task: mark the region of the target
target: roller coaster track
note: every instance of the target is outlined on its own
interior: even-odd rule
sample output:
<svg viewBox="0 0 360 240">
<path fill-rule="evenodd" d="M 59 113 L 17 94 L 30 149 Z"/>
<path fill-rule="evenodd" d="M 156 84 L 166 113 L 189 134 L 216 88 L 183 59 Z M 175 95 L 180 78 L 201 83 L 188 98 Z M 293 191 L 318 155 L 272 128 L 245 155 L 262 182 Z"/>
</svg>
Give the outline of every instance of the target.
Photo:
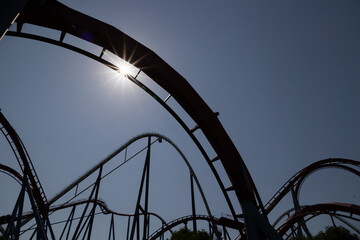
<svg viewBox="0 0 360 240">
<path fill-rule="evenodd" d="M 124 150 L 125 150 L 132 144 L 139 140 L 150 137 L 154 137 L 156 140 L 151 143 L 166 141 L 175 148 L 178 153 L 180 154 L 187 166 L 191 174 L 194 178 L 200 192 L 209 215 L 192 215 L 192 217 L 181 218 L 176 221 L 172 221 L 172 227 L 167 224 L 166 221 L 157 214 L 150 212 L 147 214 L 154 216 L 160 220 L 165 228 L 164 228 L 156 233 L 161 234 L 167 231 L 171 231 L 171 228 L 182 223 L 187 219 L 187 221 L 196 220 L 208 220 L 214 224 L 218 224 L 240 230 L 240 229 L 244 229 L 244 224 L 227 218 L 222 218 L 218 219 L 212 217 L 210 210 L 203 192 L 195 174 L 188 160 L 182 152 L 171 140 L 164 136 L 156 133 L 148 133 L 139 135 L 131 139 L 116 150 L 106 158 L 91 169 L 68 187 L 51 199 L 48 203 L 53 203 L 60 198 L 78 184 L 97 170 L 102 166 Z M 95 200 L 93 199 L 83 199 L 54 206 L 50 206 L 48 210 L 49 214 L 53 212 L 91 202 L 99 206 L 103 214 L 111 214 L 121 216 L 134 217 L 134 214 L 130 214 L 120 213 L 110 210 L 105 202 L 100 199 Z M 0 170 L 16 179 L 21 184 L 22 176 L 13 169 L 3 165 L 0 165 Z M 10 219 L 10 215 L 0 216 L 0 225 L 8 223 Z M 34 212 L 30 212 L 23 214 L 22 218 L 26 221 L 34 217 Z M 124 164 L 134 158 L 131 156 L 122 163 Z M 141 152 L 146 148 L 142 148 L 139 152 Z M 139 153 L 135 153 L 134 156 L 135 156 Z M 107 173 L 104 177 L 108 175 Z"/>
<path fill-rule="evenodd" d="M 30 186 L 32 190 L 38 208 L 40 212 L 43 216 L 47 216 L 47 200 L 46 196 L 31 160 L 29 155 L 24 145 L 14 129 L 7 120 L 0 110 L 0 129 L 3 134 L 6 138 L 15 156 L 24 175 L 26 174 L 30 181 Z"/>
<path fill-rule="evenodd" d="M 295 223 L 304 218 L 306 222 L 313 218 L 319 215 L 325 214 L 329 215 L 334 214 L 341 217 L 349 218 L 356 221 L 360 222 L 360 206 L 352 204 L 338 203 L 327 203 L 325 204 L 318 204 L 309 206 L 305 206 L 297 211 L 286 220 L 278 229 L 279 234 L 287 238 L 291 235 L 286 233 L 289 229 L 294 226 Z"/>
<path fill-rule="evenodd" d="M 321 169 L 328 168 L 337 168 L 346 170 L 355 174 L 360 177 L 360 172 L 350 166 L 356 167 L 360 167 L 360 162 L 354 160 L 339 158 L 329 158 L 331 159 L 326 159 L 318 161 L 312 164 L 301 170 L 291 177 L 275 194 L 265 205 L 265 214 L 269 214 L 274 207 L 279 203 L 282 198 L 294 188 L 297 198 L 299 197 L 300 190 L 303 183 L 308 176 L 317 171 Z"/>
<path fill-rule="evenodd" d="M 188 216 L 184 216 L 167 223 L 168 224 L 164 227 L 160 228 L 153 233 L 149 238 L 149 240 L 154 240 L 161 236 L 164 233 L 177 226 L 181 224 L 187 224 L 187 222 L 197 220 L 204 220 L 212 223 L 216 225 L 226 226 L 231 228 L 241 230 L 245 228 L 244 224 L 240 224 L 230 219 L 224 218 L 217 218 L 205 215 L 200 215 L 192 216 L 194 215 L 190 215 Z"/>
<path fill-rule="evenodd" d="M 342 222 L 348 226 L 352 229 L 359 234 L 360 234 L 360 230 L 348 221 L 346 221 L 342 216 L 338 216 L 335 211 L 335 213 L 329 212 L 328 215 L 333 218 L 335 218 Z M 296 208 L 292 208 L 288 210 L 281 215 L 273 222 L 273 226 L 276 227 L 279 222 L 287 216 L 287 218 L 288 218 L 296 212 L 295 209 Z M 304 208 L 306 206 L 300 206 L 300 209 Z M 294 227 L 293 231 L 297 230 Z"/>
<path fill-rule="evenodd" d="M 190 129 L 183 121 L 165 102 L 173 95 L 169 94 L 165 100 L 163 100 L 143 84 L 135 78 L 127 74 L 127 78 L 149 94 L 173 116 L 185 130 L 196 145 L 204 157 L 207 162 L 217 181 L 221 189 L 229 207 L 234 219 L 237 219 L 235 211 L 231 201 L 228 195 L 227 191 L 232 191 L 237 190 L 232 186 L 225 188 L 220 177 L 215 168 L 213 163 L 221 158 L 218 156 L 212 159 L 208 155 L 198 140 L 193 133 L 195 129 L 198 129 L 198 124 L 196 128 Z M 116 71 L 119 71 L 119 67 L 101 58 L 103 52 L 105 52 L 105 47 L 100 55 L 100 57 L 84 50 L 66 43 L 62 42 L 62 40 L 58 41 L 48 38 L 42 36 L 38 36 L 33 34 L 24 33 L 20 32 L 21 28 L 20 26 L 17 32 L 9 31 L 7 33 L 8 36 L 14 36 L 36 40 L 46 42 L 52 44 L 74 51 L 97 61 Z M 260 208 L 264 208 L 256 188 L 253 189 L 253 190 Z M 246 178 L 250 185 L 255 186 L 250 176 Z M 249 174 L 248 171 L 243 163 L 241 164 L 246 174 Z M 22 26 L 23 20 L 20 24 L 18 21 L 18 25 Z M 65 36 L 65 32 L 62 32 L 62 36 Z M 146 73 L 146 68 L 142 70 Z M 117 51 L 115 48 L 112 52 Z"/>
<path fill-rule="evenodd" d="M 90 199 L 81 199 L 76 201 L 75 201 L 64 204 L 53 206 L 49 208 L 49 213 L 68 208 L 85 204 L 89 202 L 94 203 L 100 207 L 102 213 L 106 215 L 111 214 L 122 216 L 131 217 L 135 214 L 120 213 L 112 210 L 107 206 L 106 202 L 100 199 L 94 200 L 95 199 L 88 200 Z M 0 225 L 4 224 L 9 222 L 10 219 L 10 215 L 0 216 Z M 159 215 L 155 213 L 150 212 L 147 214 L 154 216 L 159 219 L 162 223 L 162 224 L 167 225 L 166 221 Z M 22 217 L 22 219 L 26 219 L 33 218 L 35 214 L 31 211 L 32 212 L 25 213 Z"/>
<path fill-rule="evenodd" d="M 145 133 L 132 138 L 128 141 L 117 149 L 107 157 L 101 161 L 81 176 L 67 187 L 49 200 L 49 204 L 53 204 L 55 202 L 75 187 L 81 182 L 92 174 L 96 171 L 102 166 L 111 160 L 120 153 L 125 150 L 131 145 L 137 141 L 145 138 L 152 137 L 157 138 L 153 143 L 157 141 L 161 141 L 163 140 L 170 144 L 178 153 L 182 158 L 189 170 L 191 175 L 194 177 L 195 183 L 198 188 L 206 209 L 207 213 L 211 216 L 211 211 L 207 202 L 206 198 L 199 181 L 187 158 L 174 142 L 165 136 L 157 133 Z M 125 160 L 120 166 L 121 166 L 134 158 L 130 157 L 130 158 Z M 144 147 L 140 152 L 145 149 Z M 107 173 L 104 177 L 108 175 Z"/>
<path fill-rule="evenodd" d="M 21 185 L 22 184 L 23 176 L 15 170 L 9 167 L 2 164 L 0 164 L 0 172 L 1 172 L 11 177 L 15 180 Z"/>
<path fill-rule="evenodd" d="M 344 217 L 359 221 L 359 218 L 354 218 L 353 215 L 359 215 L 360 207 L 356 205 L 343 204 L 337 203 L 332 203 L 328 204 L 319 204 L 311 206 L 304 206 L 289 217 L 284 224 L 277 230 L 283 235 L 294 226 L 296 222 L 310 215 L 305 221 L 308 221 L 314 217 L 323 214 L 327 214 L 337 218 L 356 230 L 358 230 L 341 217 Z M 292 182 L 297 183 L 290 187 L 296 187 L 298 193 L 301 185 L 308 176 L 316 171 L 325 168 L 337 168 L 346 170 L 360 176 L 358 171 L 346 165 L 360 167 L 360 162 L 347 159 L 327 159 L 316 162 L 301 170 L 290 179 L 284 186 L 288 186 Z M 149 212 L 148 214 L 157 217 L 164 225 L 152 234 L 148 239 L 155 239 L 180 224 L 185 224 L 189 221 L 198 220 L 204 220 L 214 224 L 228 227 L 240 230 L 245 228 L 244 224 L 236 222 L 230 219 L 224 218 L 217 219 L 209 215 L 194 215 L 182 217 L 174 220 L 168 223 L 157 214 Z M 188 166 L 191 173 L 194 174 L 189 162 L 179 148 L 169 139 L 162 135 L 154 133 L 138 135 L 123 145 L 113 153 L 109 157 L 102 161 L 89 171 L 77 181 L 68 189 L 60 194 L 57 199 L 67 192 L 73 187 L 96 170 L 102 165 L 114 157 L 122 151 L 138 140 L 151 136 L 158 139 L 155 141 L 164 140 L 171 144 L 179 153 L 183 158 L 185 162 Z M 102 214 L 112 214 L 122 216 L 134 216 L 134 214 L 119 213 L 109 209 L 105 202 L 100 199 L 96 200 L 81 199 L 73 202 L 50 207 L 48 211 L 53 212 L 63 209 L 91 202 L 95 203 L 100 207 Z M 13 169 L 4 165 L 0 164 L 0 171 L 7 174 L 21 183 L 22 175 L 17 172 Z M 279 219 L 274 222 L 274 226 L 286 215 L 288 215 L 295 210 L 291 209 L 281 215 Z M 0 217 L 0 225 L 5 223 L 11 219 L 9 215 Z M 33 218 L 32 212 L 23 215 L 23 219 Z M 351 215 L 347 216 L 338 212 L 345 212 Z M 288 189 L 286 187 L 282 189 Z M 291 234 L 287 234 L 289 237 Z"/>
<path fill-rule="evenodd" d="M 161 58 L 152 51 L 138 42 L 112 26 L 69 8 L 59 2 L 48 0 L 41 4 L 28 3 L 16 20 L 17 30 L 7 32 L 7 36 L 15 36 L 42 41 L 75 51 L 99 62 L 118 72 L 120 67 L 102 58 L 103 54 L 108 50 L 128 62 L 139 70 L 138 74 L 134 77 L 129 74 L 125 76 L 151 96 L 173 116 L 184 129 L 196 145 L 208 164 L 222 191 L 234 219 L 217 219 L 211 216 L 209 209 L 209 216 L 201 215 L 193 215 L 180 218 L 173 221 L 166 225 L 165 229 L 170 229 L 178 224 L 197 219 L 203 220 L 226 226 L 232 226 L 242 232 L 244 225 L 238 221 L 238 216 L 243 216 L 246 223 L 248 239 L 258 239 L 260 235 L 270 239 L 281 239 L 265 218 L 284 196 L 294 187 L 298 197 L 302 182 L 312 173 L 322 168 L 331 167 L 341 168 L 352 172 L 360 176 L 360 172 L 346 165 L 359 166 L 359 162 L 345 159 L 333 159 L 323 160 L 313 164 L 295 174 L 270 200 L 264 207 L 254 183 L 239 153 L 217 117 L 218 113 L 214 113 L 187 81 Z M 50 210 L 55 211 L 51 205 L 118 153 L 115 152 L 49 201 L 46 197 L 26 149 L 18 136 L 2 114 L 0 113 L 1 130 L 8 141 L 24 174 L 28 176 L 40 212 L 44 215 L 48 214 Z M 294 223 L 308 214 L 318 215 L 324 213 L 342 211 L 358 214 L 358 207 L 341 204 L 320 204 L 302 208 L 289 218 L 279 231 L 283 234 Z M 27 33 L 21 32 L 23 24 L 30 24 L 60 31 L 59 40 L 52 39 Z M 97 55 L 64 42 L 67 33 L 102 47 L 102 51 Z M 164 100 L 136 78 L 142 71 L 169 94 Z M 196 124 L 196 128 L 190 128 L 166 102 L 171 97 L 180 105 Z M 211 159 L 194 134 L 195 129 L 200 129 L 203 133 L 217 155 Z M 225 187 L 213 163 L 219 159 L 232 185 Z M 234 191 L 243 211 L 241 215 L 236 213 L 227 191 Z M 96 198 L 94 205 L 98 204 L 103 211 L 107 205 Z M 83 204 L 93 200 L 63 204 L 62 207 L 69 206 L 73 204 Z M 152 237 L 163 232 L 164 228 L 158 231 Z"/>
<path fill-rule="evenodd" d="M 71 184 L 62 191 L 49 200 L 49 207 L 48 211 L 49 215 L 54 212 L 63 209 L 83 204 L 86 204 L 90 202 L 95 203 L 101 208 L 103 214 L 112 214 L 120 216 L 125 216 L 130 217 L 135 215 L 133 214 L 127 214 L 115 212 L 109 209 L 104 201 L 98 199 L 96 200 L 92 199 L 80 200 L 68 202 L 95 184 L 92 184 L 79 192 L 72 198 L 66 202 L 55 206 L 50 206 L 55 202 L 88 177 L 124 150 L 126 151 L 132 144 L 139 140 L 151 137 L 156 138 L 151 144 L 164 141 L 171 145 L 183 159 L 189 170 L 190 174 L 193 178 L 201 196 L 206 209 L 209 216 L 212 216 L 210 209 L 201 186 L 196 175 L 191 166 L 189 161 L 175 143 L 165 136 L 155 133 L 146 133 L 137 136 L 131 139 L 116 150 L 103 160 L 101 161 Z M 12 169 L 4 165 L 0 165 L 0 171 L 1 171 L 14 178 L 21 184 L 22 176 Z M 124 161 L 114 169 L 105 174 L 101 179 L 103 179 L 115 170 L 130 161 L 141 152 L 148 148 L 148 146 L 143 148 L 133 155 L 126 158 L 126 154 Z M 10 215 L 0 216 L 0 225 L 7 223 L 10 219 Z M 22 218 L 26 222 L 35 216 L 33 212 L 24 214 Z M 157 214 L 156 213 L 148 212 L 148 214 L 154 216 L 160 220 L 163 225 L 167 225 L 164 219 Z"/>
<path fill-rule="evenodd" d="M 56 1 L 47 1 L 43 6 L 27 5 L 16 20 L 17 24 L 17 32 L 8 32 L 7 35 L 26 37 L 47 42 L 68 48 L 83 54 L 104 64 L 115 70 L 119 70 L 118 67 L 102 59 L 102 55 L 106 51 L 112 52 L 142 71 L 161 87 L 169 93 L 169 95 L 177 101 L 195 122 L 202 131 L 213 148 L 217 155 L 211 160 L 191 130 L 166 103 L 167 98 L 163 100 L 155 94 L 143 84 L 134 77 L 127 75 L 128 78 L 143 89 L 165 108 L 180 124 L 186 131 L 197 146 L 213 172 L 225 197 L 234 218 L 236 221 L 236 214 L 229 197 L 226 191 L 235 191 L 237 197 L 240 202 L 249 200 L 253 205 L 262 207 L 261 200 L 253 182 L 240 155 L 215 114 L 201 98 L 185 79 L 170 66 L 152 51 L 120 31 L 109 25 L 71 9 Z M 102 52 L 97 56 L 75 47 L 62 43 L 67 33 L 88 41 L 103 48 Z M 60 40 L 57 41 L 44 38 L 44 37 L 21 33 L 22 25 L 28 23 L 60 31 Z M 215 160 L 220 160 L 227 174 L 232 185 L 225 188 L 213 164 Z M 84 35 L 92 37 L 85 39 Z"/>
</svg>

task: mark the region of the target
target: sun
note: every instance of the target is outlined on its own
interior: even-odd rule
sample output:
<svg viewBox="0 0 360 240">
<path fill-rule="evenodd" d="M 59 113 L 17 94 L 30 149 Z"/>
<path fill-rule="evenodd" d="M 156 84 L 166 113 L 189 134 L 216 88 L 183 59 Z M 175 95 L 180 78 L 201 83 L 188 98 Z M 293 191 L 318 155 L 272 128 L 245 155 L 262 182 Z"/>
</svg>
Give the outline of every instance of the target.
<svg viewBox="0 0 360 240">
<path fill-rule="evenodd" d="M 119 67 L 119 68 L 118 72 L 122 75 L 127 76 L 131 73 L 131 69 L 129 65 L 130 64 L 121 64 Z"/>
</svg>

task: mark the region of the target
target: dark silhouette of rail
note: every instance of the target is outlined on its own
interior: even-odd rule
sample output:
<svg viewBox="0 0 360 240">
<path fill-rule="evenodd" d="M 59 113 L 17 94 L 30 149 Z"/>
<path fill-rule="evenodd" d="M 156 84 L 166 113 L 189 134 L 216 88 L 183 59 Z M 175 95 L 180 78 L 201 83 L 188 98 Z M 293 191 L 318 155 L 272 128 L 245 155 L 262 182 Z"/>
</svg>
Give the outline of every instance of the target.
<svg viewBox="0 0 360 240">
<path fill-rule="evenodd" d="M 339 158 L 329 158 L 331 159 L 326 159 L 318 161 L 301 170 L 291 177 L 275 194 L 265 205 L 265 214 L 269 214 L 275 206 L 279 203 L 281 199 L 292 190 L 293 188 L 298 199 L 299 197 L 300 189 L 305 179 L 313 173 L 322 169 L 329 168 L 336 168 L 345 170 L 353 173 L 360 177 L 360 172 L 350 166 L 356 167 L 360 167 L 360 162 L 355 160 Z"/>
<path fill-rule="evenodd" d="M 284 236 L 287 231 L 295 225 L 298 221 L 307 217 L 306 221 L 307 221 L 319 215 L 326 214 L 328 215 L 335 214 L 338 216 L 346 217 L 360 222 L 360 206 L 352 204 L 338 203 L 327 203 L 323 204 L 318 204 L 309 206 L 305 206 L 297 211 L 286 220 L 286 222 L 281 225 L 278 229 L 279 235 Z M 290 234 L 285 237 L 289 238 Z"/>
<path fill-rule="evenodd" d="M 0 110 L 0 130 L 3 134 L 7 140 L 16 158 L 22 172 L 28 176 L 31 186 L 33 190 L 34 197 L 39 208 L 41 214 L 47 217 L 47 200 L 46 196 L 36 172 L 29 155 L 24 145 L 14 129 L 10 124 Z"/>
</svg>

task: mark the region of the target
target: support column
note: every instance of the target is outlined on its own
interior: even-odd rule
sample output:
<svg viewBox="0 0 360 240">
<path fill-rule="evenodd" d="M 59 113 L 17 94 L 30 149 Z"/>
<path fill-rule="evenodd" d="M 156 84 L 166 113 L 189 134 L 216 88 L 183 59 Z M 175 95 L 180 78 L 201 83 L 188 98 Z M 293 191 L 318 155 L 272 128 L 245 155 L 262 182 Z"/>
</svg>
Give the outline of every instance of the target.
<svg viewBox="0 0 360 240">
<path fill-rule="evenodd" d="M 143 239 L 146 239 L 146 234 L 148 226 L 147 218 L 148 216 L 148 202 L 149 182 L 150 160 L 151 138 L 149 135 L 148 142 L 148 147 L 145 161 L 141 180 L 140 185 L 138 197 L 136 205 L 135 212 L 133 219 L 130 236 L 130 240 L 133 240 L 136 231 L 137 235 L 137 239 L 139 239 L 140 231 L 139 232 L 140 222 L 139 214 L 140 216 L 140 211 L 142 211 L 144 216 Z M 140 204 L 144 186 L 145 183 L 145 210 Z"/>
<path fill-rule="evenodd" d="M 246 199 L 244 199 L 240 201 L 244 217 L 247 234 L 248 240 L 258 240 L 262 239 L 277 240 L 283 240 L 280 235 L 276 232 L 269 222 L 265 219 L 265 217 L 260 214 L 258 210 L 251 201 L 252 200 Z"/>
<path fill-rule="evenodd" d="M 194 218 L 193 223 L 193 231 L 196 232 L 197 232 L 197 225 L 195 217 L 196 215 L 195 199 L 194 188 L 193 179 L 193 175 L 190 173 L 191 192 L 191 196 L 192 210 L 192 214 Z"/>
<path fill-rule="evenodd" d="M 297 235 L 304 235 L 302 234 L 302 230 L 303 228 L 308 238 L 311 239 L 312 237 L 312 235 L 307 227 L 307 226 L 304 220 L 302 218 L 298 223 L 298 231 Z M 300 205 L 297 197 L 293 188 L 291 188 L 291 192 L 294 205 L 295 210 L 298 211 L 300 209 Z"/>
</svg>

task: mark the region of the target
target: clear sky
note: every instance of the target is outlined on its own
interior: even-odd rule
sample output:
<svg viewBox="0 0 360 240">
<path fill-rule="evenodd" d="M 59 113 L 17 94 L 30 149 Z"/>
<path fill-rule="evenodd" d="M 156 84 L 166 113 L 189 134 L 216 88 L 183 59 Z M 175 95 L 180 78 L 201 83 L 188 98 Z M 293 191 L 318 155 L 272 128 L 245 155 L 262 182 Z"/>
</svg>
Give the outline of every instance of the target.
<svg viewBox="0 0 360 240">
<path fill-rule="evenodd" d="M 340 157 L 360 160 L 360 82 L 360 1 L 113 1 L 67 0 L 59 2 L 114 26 L 154 51 L 186 79 L 214 111 L 220 113 L 219 118 L 242 156 L 265 203 L 298 170 L 318 160 L 333 157 Z M 0 108 L 21 137 L 31 156 L 48 199 L 132 137 L 145 132 L 158 132 L 170 138 L 182 149 L 197 173 L 214 215 L 230 214 L 204 160 L 184 131 L 159 104 L 137 87 L 120 79 L 107 68 L 94 61 L 65 49 L 39 42 L 6 36 L 0 43 Z M 153 150 L 153 209 L 159 210 L 167 221 L 190 213 L 189 177 L 185 165 L 169 145 L 158 145 Z M 301 193 L 300 204 L 312 204 L 324 202 L 348 202 L 360 205 L 359 178 L 340 170 L 323 170 L 308 178 Z M 131 212 L 134 208 L 135 197 L 139 184 L 143 158 L 139 158 L 105 185 L 101 197 L 116 211 Z M 16 160 L 4 161 L 11 155 L 4 139 L 0 143 L 1 162 L 16 167 Z M 65 40 L 99 53 L 101 49 L 67 35 Z M 59 33 L 24 25 L 24 32 L 36 32 L 58 38 Z M 288 197 L 270 218 L 274 219 L 293 205 Z M 11 191 L 8 177 L 1 176 L 1 187 L 7 187 L 14 197 L 18 193 Z M 1 206 L 11 206 L 11 202 L 1 197 Z M 138 76 L 144 83 L 153 86 L 145 76 Z M 191 128 L 194 123 L 183 114 Z M 329 219 L 323 219 L 325 226 L 330 223 Z M 320 230 L 320 222 L 313 231 Z M 107 198 L 107 191 L 114 194 Z M 203 207 L 199 207 L 199 212 L 204 213 Z M 1 214 L 8 212 L 2 208 Z M 222 167 L 217 163 L 220 173 Z"/>
</svg>

